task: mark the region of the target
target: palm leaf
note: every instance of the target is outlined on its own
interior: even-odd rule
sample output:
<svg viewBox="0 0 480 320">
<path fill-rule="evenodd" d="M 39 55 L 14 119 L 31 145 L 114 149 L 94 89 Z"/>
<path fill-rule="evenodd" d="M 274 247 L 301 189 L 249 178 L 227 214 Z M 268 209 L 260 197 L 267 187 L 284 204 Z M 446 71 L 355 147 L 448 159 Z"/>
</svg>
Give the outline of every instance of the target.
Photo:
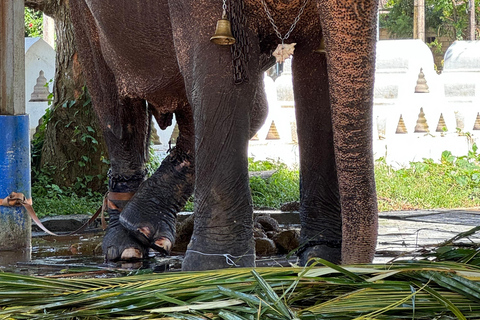
<svg viewBox="0 0 480 320">
<path fill-rule="evenodd" d="M 419 261 L 401 262 L 385 265 L 373 265 L 337 266 L 318 259 L 317 265 L 304 268 L 289 268 L 227 269 L 214 271 L 156 274 L 146 274 L 112 278 L 65 279 L 25 276 L 0 272 L 0 319 L 108 319 L 112 318 L 127 319 L 226 319 L 230 320 L 259 319 L 429 319 L 442 315 L 464 319 L 480 318 L 480 268 L 460 263 Z"/>
</svg>

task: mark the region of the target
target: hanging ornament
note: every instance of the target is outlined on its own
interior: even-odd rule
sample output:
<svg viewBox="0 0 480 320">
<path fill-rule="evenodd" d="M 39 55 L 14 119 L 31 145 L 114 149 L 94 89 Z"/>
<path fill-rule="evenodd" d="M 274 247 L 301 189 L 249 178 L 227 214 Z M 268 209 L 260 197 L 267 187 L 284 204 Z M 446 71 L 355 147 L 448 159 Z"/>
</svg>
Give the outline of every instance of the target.
<svg viewBox="0 0 480 320">
<path fill-rule="evenodd" d="M 222 18 L 217 21 L 215 33 L 210 39 L 210 41 L 218 45 L 233 45 L 236 41 L 232 34 L 230 21 L 227 19 L 226 8 L 226 0 L 223 0 L 223 9 Z"/>
<path fill-rule="evenodd" d="M 305 0 L 301 8 L 300 9 L 298 14 L 294 21 L 290 27 L 288 32 L 283 36 L 279 31 L 277 26 L 266 4 L 265 0 L 261 0 L 265 11 L 270 22 L 277 36 L 281 40 L 281 44 L 278 45 L 276 49 L 273 53 L 273 57 L 274 55 L 277 63 L 282 63 L 293 55 L 295 43 L 285 44 L 285 40 L 288 39 L 292 31 L 295 29 L 296 25 L 300 19 L 308 2 L 308 0 Z"/>
<path fill-rule="evenodd" d="M 273 53 L 273 55 L 276 59 L 277 64 L 278 63 L 282 63 L 292 55 L 294 51 L 296 43 L 293 43 L 289 44 L 279 44 L 276 49 Z"/>
</svg>

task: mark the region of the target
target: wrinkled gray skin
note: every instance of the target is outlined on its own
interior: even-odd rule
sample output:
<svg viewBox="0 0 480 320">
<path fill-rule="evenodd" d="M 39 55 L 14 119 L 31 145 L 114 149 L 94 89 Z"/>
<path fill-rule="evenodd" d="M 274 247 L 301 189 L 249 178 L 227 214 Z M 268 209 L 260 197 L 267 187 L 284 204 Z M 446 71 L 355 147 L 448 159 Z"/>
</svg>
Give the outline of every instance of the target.
<svg viewBox="0 0 480 320">
<path fill-rule="evenodd" d="M 109 207 L 111 219 L 103 244 L 104 252 L 108 260 L 126 260 L 146 257 L 149 247 L 168 254 L 175 239 L 175 215 L 195 190 L 195 228 L 183 265 L 184 271 L 230 267 L 223 254 L 229 254 L 238 266 L 254 266 L 252 203 L 248 184 L 247 155 L 248 141 L 265 119 L 266 102 L 262 79 L 268 58 L 279 42 L 259 0 L 244 0 L 245 24 L 243 28 L 249 49 L 247 68 L 249 81 L 237 85 L 233 83 L 232 55 L 229 47 L 218 46 L 209 42 L 222 11 L 222 0 L 147 0 L 139 1 L 97 0 L 70 0 L 80 58 L 97 114 L 102 124 L 110 155 L 111 167 L 109 189 L 112 195 Z M 358 263 L 371 261 L 374 255 L 377 231 L 377 213 L 371 140 L 372 98 L 377 0 L 310 0 L 294 31 L 286 42 L 297 42 L 292 69 L 300 153 L 302 242 L 304 250 L 299 253 L 303 264 L 311 257 L 321 257 L 337 263 Z M 181 131 L 177 144 L 152 177 L 144 182 L 144 172 L 148 151 L 148 136 L 151 114 L 164 129 L 170 122 L 174 113 Z M 304 0 L 265 0 L 281 33 L 286 34 Z M 326 54 L 315 53 L 323 33 L 326 45 Z M 135 196 L 129 202 L 122 196 L 134 192 Z"/>
</svg>

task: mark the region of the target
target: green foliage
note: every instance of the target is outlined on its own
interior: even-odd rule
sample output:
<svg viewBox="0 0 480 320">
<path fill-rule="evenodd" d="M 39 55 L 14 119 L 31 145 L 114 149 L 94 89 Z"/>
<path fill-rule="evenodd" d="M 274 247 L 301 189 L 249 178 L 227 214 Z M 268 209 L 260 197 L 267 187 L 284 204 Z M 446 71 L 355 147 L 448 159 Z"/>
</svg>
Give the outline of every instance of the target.
<svg viewBox="0 0 480 320">
<path fill-rule="evenodd" d="M 379 211 L 414 209 L 418 209 L 473 207 L 480 205 L 480 157 L 475 143 L 467 155 L 458 157 L 454 156 L 448 151 L 443 151 L 440 163 L 436 163 L 431 159 L 425 159 L 421 162 L 412 162 L 408 168 L 394 170 L 382 159 L 376 162 L 376 178 L 377 192 L 379 199 Z"/>
<path fill-rule="evenodd" d="M 149 152 L 149 157 L 147 162 L 146 165 L 147 176 L 149 177 L 158 169 L 161 164 L 162 160 L 155 152 L 155 150 L 153 147 L 153 142 L 150 143 Z"/>
<path fill-rule="evenodd" d="M 93 214 L 99 208 L 102 203 L 103 195 L 99 193 L 93 192 L 87 188 L 85 192 L 85 185 L 83 179 L 93 179 L 87 176 L 84 178 L 78 178 L 77 183 L 68 188 L 61 188 L 57 185 L 53 183 L 51 176 L 55 168 L 53 167 L 45 167 L 39 170 L 33 169 L 32 175 L 35 179 L 32 184 L 32 196 L 34 203 L 33 205 L 36 212 L 39 217 L 58 215 L 81 214 Z"/>
<path fill-rule="evenodd" d="M 453 155 L 448 151 L 443 152 L 439 164 L 431 159 L 425 159 L 421 162 L 412 162 L 408 168 L 394 169 L 386 163 L 384 159 L 377 160 L 375 166 L 376 182 L 379 207 L 380 211 L 445 208 L 463 208 L 480 206 L 480 155 L 475 143 L 467 155 L 458 157 Z M 249 171 L 268 171 L 275 170 L 271 177 L 264 179 L 258 176 L 251 176 L 250 185 L 254 207 L 258 209 L 263 208 L 279 209 L 284 202 L 299 201 L 299 171 L 290 169 L 285 164 L 269 161 L 255 161 L 249 159 Z M 81 183 L 71 188 L 63 189 L 52 183 L 48 171 L 55 168 L 44 168 L 34 173 L 36 180 L 32 187 L 35 203 L 46 203 L 45 211 L 39 210 L 42 214 L 57 205 L 55 201 L 71 197 L 81 205 L 88 199 L 93 199 L 91 204 L 86 211 L 90 212 L 95 211 L 100 202 L 101 195 L 90 192 L 83 198 L 78 195 L 83 187 Z M 194 211 L 194 201 L 192 196 L 183 210 L 188 211 Z M 150 164 L 152 169 L 158 167 L 159 158 Z M 67 205 L 65 213 L 59 210 L 49 210 L 66 214 L 70 213 Z M 52 198 L 52 206 L 47 204 Z"/>
<path fill-rule="evenodd" d="M 253 203 L 255 208 L 264 208 L 279 209 L 283 203 L 299 200 L 299 175 L 298 170 L 291 170 L 284 164 L 278 162 L 264 161 L 253 161 L 253 159 L 249 159 L 249 171 L 268 171 L 275 170 L 271 177 L 264 179 L 258 176 L 252 176 L 250 179 L 250 185 Z"/>
<path fill-rule="evenodd" d="M 41 37 L 43 34 L 43 14 L 41 11 L 37 11 L 29 8 L 25 8 L 25 15 L 24 13 L 25 21 L 25 37 Z"/>
<path fill-rule="evenodd" d="M 439 36 L 447 35 L 451 40 L 460 40 L 464 39 L 468 25 L 468 1 L 434 0 L 425 0 L 425 26 L 427 30 L 432 30 Z M 413 37 L 413 23 L 414 1 L 410 0 L 389 0 L 384 7 L 390 12 L 380 15 L 380 28 L 386 28 L 391 36 L 401 39 Z M 478 6 L 476 8 L 476 16 L 478 21 L 480 17 L 480 10 Z"/>
<path fill-rule="evenodd" d="M 60 122 L 52 124 L 53 109 L 51 105 L 43 115 L 32 141 L 31 153 L 32 165 L 32 193 L 35 204 L 35 209 L 40 217 L 47 215 L 67 214 L 95 212 L 101 202 L 102 195 L 92 190 L 91 185 L 96 182 L 102 183 L 106 186 L 106 175 L 98 174 L 89 174 L 87 169 L 92 166 L 92 157 L 98 149 L 98 142 L 95 137 L 95 129 L 87 124 L 77 124 L 72 120 L 63 126 L 70 131 L 68 135 L 71 143 L 77 144 L 84 152 L 76 161 L 70 160 L 58 167 L 48 164 L 41 166 L 41 155 L 47 128 L 50 125 L 58 126 Z M 53 182 L 53 176 L 59 172 L 72 165 L 78 166 L 82 172 L 72 181 L 70 185 L 61 187 Z M 89 112 L 85 107 L 92 102 L 85 86 L 83 92 L 76 100 L 65 101 L 62 105 L 58 105 L 54 108 L 72 108 L 77 102 L 82 103 L 81 108 L 75 111 L 74 117 L 81 112 Z M 109 163 L 106 155 L 101 154 L 101 161 L 107 164 Z"/>
</svg>

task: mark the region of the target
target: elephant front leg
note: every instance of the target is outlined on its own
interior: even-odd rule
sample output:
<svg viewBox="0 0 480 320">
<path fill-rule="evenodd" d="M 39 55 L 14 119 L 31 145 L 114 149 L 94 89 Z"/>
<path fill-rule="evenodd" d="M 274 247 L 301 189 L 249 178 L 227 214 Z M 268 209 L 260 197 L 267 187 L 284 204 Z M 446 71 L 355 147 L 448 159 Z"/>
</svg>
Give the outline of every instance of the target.
<svg viewBox="0 0 480 320">
<path fill-rule="evenodd" d="M 194 128 L 191 107 L 186 103 L 182 103 L 175 113 L 179 131 L 176 145 L 162 162 L 160 166 L 151 177 L 141 184 L 137 192 L 120 215 L 120 224 L 145 247 L 150 247 L 164 254 L 169 254 L 174 244 L 176 232 L 176 215 L 184 206 L 186 202 L 193 192 L 194 173 Z"/>
<path fill-rule="evenodd" d="M 201 1 L 171 1 L 170 9 L 176 49 L 180 67 L 185 79 L 187 93 L 194 110 L 195 132 L 195 172 L 195 207 L 194 230 L 183 263 L 183 270 L 199 270 L 223 268 L 234 266 L 255 266 L 255 252 L 253 236 L 253 211 L 249 186 L 247 153 L 250 123 L 250 115 L 255 97 L 256 87 L 259 82 L 258 66 L 254 67 L 250 66 L 250 82 L 237 85 L 233 83 L 232 59 L 229 47 L 217 46 L 209 41 L 217 20 L 221 15 L 221 3 L 212 0 L 210 4 Z M 251 55 L 258 54 L 259 48 L 257 44 L 251 46 Z M 208 7 L 215 9 L 211 12 L 204 11 Z"/>
<path fill-rule="evenodd" d="M 342 263 L 346 264 L 371 262 L 375 253 L 378 223 L 372 143 L 372 119 L 373 89 L 375 64 L 376 24 L 378 0 L 355 0 L 341 1 L 319 0 L 318 5 L 322 21 L 327 55 L 335 148 L 336 162 L 342 211 Z"/>
<path fill-rule="evenodd" d="M 341 257 L 342 229 L 342 221 L 334 147 L 326 59 L 324 54 L 314 52 L 320 42 L 321 32 L 314 35 L 297 47 L 292 64 L 294 94 L 300 157 L 300 207 L 301 229 L 300 249 L 298 253 L 302 265 L 306 264 L 312 258 L 319 257 L 335 263 L 340 263 Z"/>
</svg>

